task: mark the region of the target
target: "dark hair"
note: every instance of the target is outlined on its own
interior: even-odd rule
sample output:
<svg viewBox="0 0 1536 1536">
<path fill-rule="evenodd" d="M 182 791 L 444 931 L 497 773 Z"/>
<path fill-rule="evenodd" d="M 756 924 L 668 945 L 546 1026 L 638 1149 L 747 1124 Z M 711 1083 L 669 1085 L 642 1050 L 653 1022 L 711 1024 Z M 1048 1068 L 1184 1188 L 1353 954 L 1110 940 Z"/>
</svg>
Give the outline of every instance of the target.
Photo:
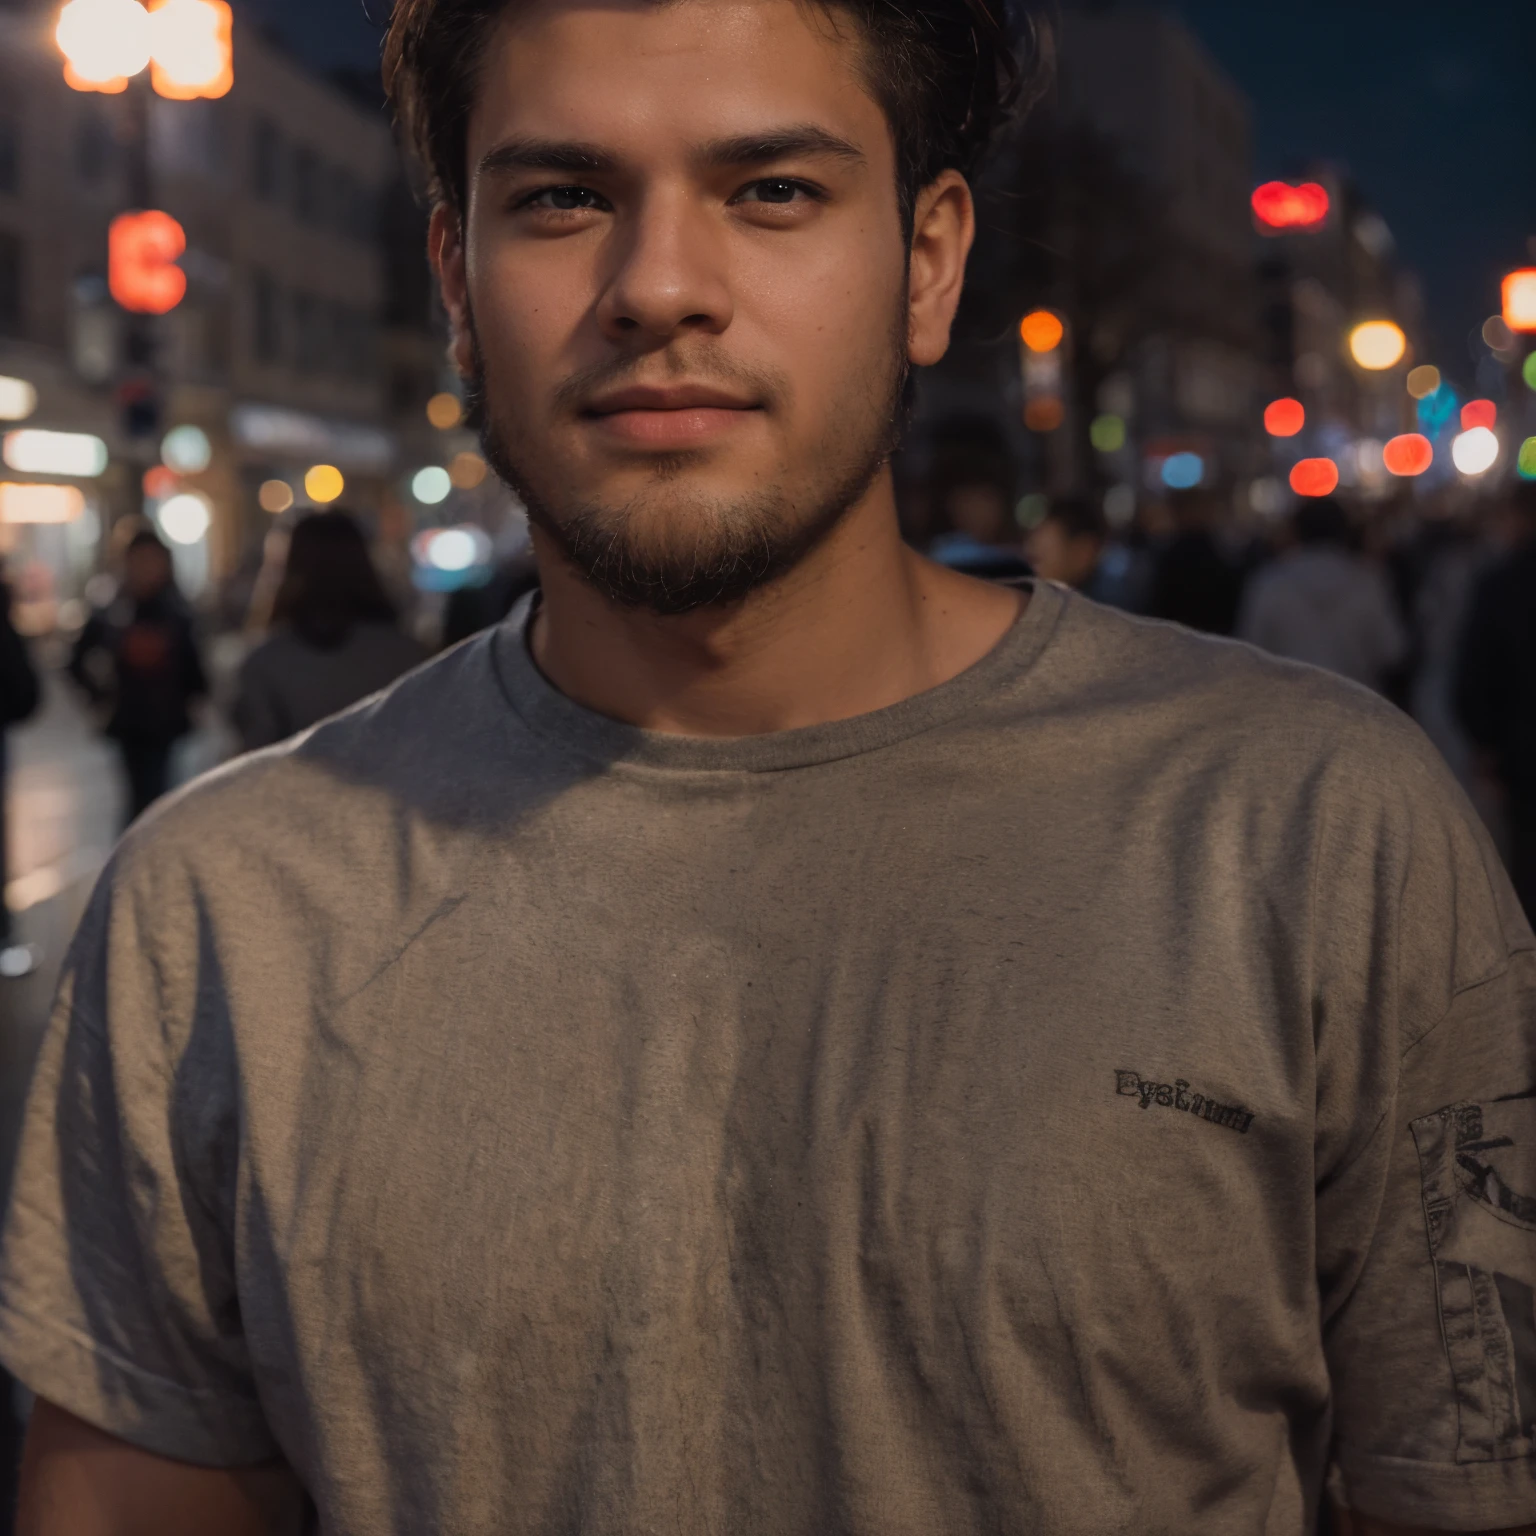
<svg viewBox="0 0 1536 1536">
<path fill-rule="evenodd" d="M 334 510 L 303 515 L 293 527 L 283 578 L 273 601 L 272 622 L 288 624 L 303 640 L 321 650 L 333 650 L 344 644 L 357 623 L 395 623 L 398 615 L 378 576 L 358 522 L 346 511 Z"/>
<path fill-rule="evenodd" d="M 1046 515 L 1046 520 L 1057 522 L 1070 538 L 1086 537 L 1104 541 L 1108 536 L 1107 520 L 1097 499 L 1083 496 L 1061 496 L 1051 498 Z"/>
<path fill-rule="evenodd" d="M 124 551 L 124 558 L 130 557 L 140 550 L 153 550 L 168 561 L 172 559 L 171 551 L 158 534 L 151 528 L 140 528 L 130 539 Z"/>
<path fill-rule="evenodd" d="M 1049 32 L 1026 17 L 1017 22 L 1018 43 L 1010 35 L 1009 0 L 813 0 L 825 10 L 851 14 L 867 45 L 869 85 L 891 124 L 896 145 L 898 192 L 904 222 L 909 225 L 918 192 L 949 167 L 973 176 L 994 134 L 1022 99 L 1025 87 L 1042 78 L 1049 51 Z M 383 51 L 383 82 L 396 116 L 431 175 L 433 198 L 462 214 L 466 202 L 468 124 L 488 30 L 514 0 L 396 0 Z"/>
<path fill-rule="evenodd" d="M 1297 508 L 1293 521 L 1295 535 L 1299 543 L 1306 545 L 1327 544 L 1348 545 L 1351 532 L 1349 518 L 1342 505 L 1331 497 L 1304 500 Z"/>
</svg>

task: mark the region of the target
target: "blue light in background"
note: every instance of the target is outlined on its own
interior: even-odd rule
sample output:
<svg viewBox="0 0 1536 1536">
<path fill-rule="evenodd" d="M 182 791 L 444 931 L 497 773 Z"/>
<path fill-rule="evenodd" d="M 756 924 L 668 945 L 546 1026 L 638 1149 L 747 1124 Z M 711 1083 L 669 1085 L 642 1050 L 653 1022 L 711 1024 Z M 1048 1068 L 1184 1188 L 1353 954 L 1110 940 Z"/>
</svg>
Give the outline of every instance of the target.
<svg viewBox="0 0 1536 1536">
<path fill-rule="evenodd" d="M 1192 452 L 1182 452 L 1171 455 L 1164 463 L 1162 469 L 1162 481 L 1170 489 L 1181 490 L 1194 488 L 1200 484 L 1205 475 L 1205 464 L 1201 456 Z"/>
</svg>

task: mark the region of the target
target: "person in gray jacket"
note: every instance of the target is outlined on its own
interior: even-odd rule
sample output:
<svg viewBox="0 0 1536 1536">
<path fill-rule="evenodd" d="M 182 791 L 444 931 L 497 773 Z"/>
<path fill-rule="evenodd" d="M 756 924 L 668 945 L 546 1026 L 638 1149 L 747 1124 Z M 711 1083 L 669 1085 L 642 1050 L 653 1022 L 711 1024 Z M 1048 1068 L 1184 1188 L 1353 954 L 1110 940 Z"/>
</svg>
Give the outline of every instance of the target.
<svg viewBox="0 0 1536 1536">
<path fill-rule="evenodd" d="M 280 742 L 383 688 L 427 658 L 425 649 L 399 629 L 396 609 L 383 588 L 357 521 L 345 511 L 335 510 L 304 515 L 294 527 L 283 576 L 273 604 L 271 633 L 244 661 L 231 716 L 247 751 Z"/>
<path fill-rule="evenodd" d="M 1380 691 L 1389 672 L 1403 660 L 1409 641 L 1383 576 L 1348 547 L 1348 518 L 1337 500 L 1325 498 L 1303 503 L 1295 515 L 1296 546 L 1254 577 L 1246 594 L 1238 622 L 1238 636 L 1277 656 L 1309 663 Z"/>
</svg>

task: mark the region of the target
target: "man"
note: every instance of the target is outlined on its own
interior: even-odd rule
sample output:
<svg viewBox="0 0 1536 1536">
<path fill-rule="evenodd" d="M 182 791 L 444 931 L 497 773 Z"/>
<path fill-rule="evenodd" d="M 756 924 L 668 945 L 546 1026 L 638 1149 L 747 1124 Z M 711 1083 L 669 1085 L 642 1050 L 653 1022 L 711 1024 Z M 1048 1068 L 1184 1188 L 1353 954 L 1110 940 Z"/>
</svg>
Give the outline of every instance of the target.
<svg viewBox="0 0 1536 1536">
<path fill-rule="evenodd" d="M 1055 497 L 1049 503 L 1045 515 L 1030 533 L 1026 542 L 1026 553 L 1035 574 L 1097 597 L 1095 583 L 1108 534 L 1107 524 L 1098 502 L 1086 497 Z"/>
<path fill-rule="evenodd" d="M 1509 833 L 1511 874 L 1528 916 L 1536 915 L 1536 484 L 1527 481 L 1513 487 L 1509 499 L 1512 549 L 1481 578 L 1468 605 L 1455 682 L 1455 705 L 1463 726 L 1500 792 Z"/>
<path fill-rule="evenodd" d="M 1293 519 L 1296 545 L 1254 576 L 1244 596 L 1238 624 L 1239 636 L 1274 654 L 1318 666 L 1378 691 L 1384 691 L 1388 673 L 1405 659 L 1409 641 L 1385 576 L 1349 548 L 1349 520 L 1342 506 L 1332 497 L 1302 502 Z"/>
<path fill-rule="evenodd" d="M 132 822 L 168 791 L 172 749 L 192 728 L 190 705 L 208 692 L 187 607 L 175 585 L 172 554 L 152 528 L 143 527 L 130 538 L 125 549 L 121 592 L 109 608 L 93 614 L 76 640 L 69 671 L 92 700 L 108 711 L 106 734 L 118 743 L 128 789 L 128 822 Z"/>
<path fill-rule="evenodd" d="M 1536 1519 L 1530 1447 L 1533 940 L 1483 840 L 1413 727 L 1321 674 L 1099 609 L 1045 584 L 1028 597 L 932 566 L 899 540 L 888 461 L 907 371 L 943 353 L 973 228 L 965 172 L 999 108 L 1000 29 L 981 7 L 626 0 L 404 0 L 391 23 L 390 83 L 439 178 L 432 251 L 490 451 L 533 515 L 543 598 L 363 709 L 204 782 L 127 839 L 85 919 L 40 1067 L 3 1262 L 0 1355 L 43 1399 L 27 1450 L 24 1532 L 264 1531 L 303 1490 L 319 1530 L 352 1533 L 1303 1532 L 1312 1526 L 1327 1464 L 1360 1529 L 1494 1529 Z"/>
<path fill-rule="evenodd" d="M 1216 506 L 1211 492 L 1201 489 L 1173 491 L 1167 500 L 1175 531 L 1155 555 L 1148 609 L 1151 616 L 1183 624 L 1196 630 L 1222 636 L 1233 633 L 1242 591 L 1242 574 L 1222 549 L 1212 529 Z"/>
<path fill-rule="evenodd" d="M 8 751 L 6 730 L 31 718 L 42 699 L 39 680 L 24 641 L 13 623 L 11 590 L 0 564 L 0 979 L 18 979 L 31 974 L 39 961 L 34 947 L 15 938 L 13 918 L 4 894 L 9 869 L 6 851 L 8 846 L 7 825 L 9 813 L 7 789 Z"/>
</svg>

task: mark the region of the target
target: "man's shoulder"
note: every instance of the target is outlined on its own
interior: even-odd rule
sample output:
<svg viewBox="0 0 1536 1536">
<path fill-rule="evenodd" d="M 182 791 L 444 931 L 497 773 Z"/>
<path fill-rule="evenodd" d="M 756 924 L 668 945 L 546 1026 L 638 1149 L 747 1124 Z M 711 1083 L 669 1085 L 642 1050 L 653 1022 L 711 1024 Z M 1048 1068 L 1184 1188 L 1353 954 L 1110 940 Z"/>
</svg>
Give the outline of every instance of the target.
<svg viewBox="0 0 1536 1536">
<path fill-rule="evenodd" d="M 269 860 L 282 847 L 314 857 L 378 837 L 412 817 L 454 823 L 485 812 L 483 779 L 492 760 L 503 766 L 497 787 L 509 798 L 517 795 L 519 727 L 495 669 L 495 634 L 479 635 L 406 675 L 376 695 L 278 745 L 244 755 L 195 781 L 153 809 L 125 838 L 119 861 L 131 867 L 148 861 L 205 864 L 212 860 Z"/>
<path fill-rule="evenodd" d="M 1171 622 L 1132 615 L 1077 597 L 1068 606 L 1063 627 L 1065 664 L 1054 686 L 1070 693 L 1082 710 L 1102 712 L 1107 728 L 1161 744 L 1183 743 L 1204 753 L 1240 757 L 1292 772 L 1306 759 L 1411 760 L 1438 774 L 1442 771 L 1439 756 L 1412 719 L 1370 689 L 1314 666 L 1274 656 L 1244 641 L 1200 633 Z"/>
</svg>

